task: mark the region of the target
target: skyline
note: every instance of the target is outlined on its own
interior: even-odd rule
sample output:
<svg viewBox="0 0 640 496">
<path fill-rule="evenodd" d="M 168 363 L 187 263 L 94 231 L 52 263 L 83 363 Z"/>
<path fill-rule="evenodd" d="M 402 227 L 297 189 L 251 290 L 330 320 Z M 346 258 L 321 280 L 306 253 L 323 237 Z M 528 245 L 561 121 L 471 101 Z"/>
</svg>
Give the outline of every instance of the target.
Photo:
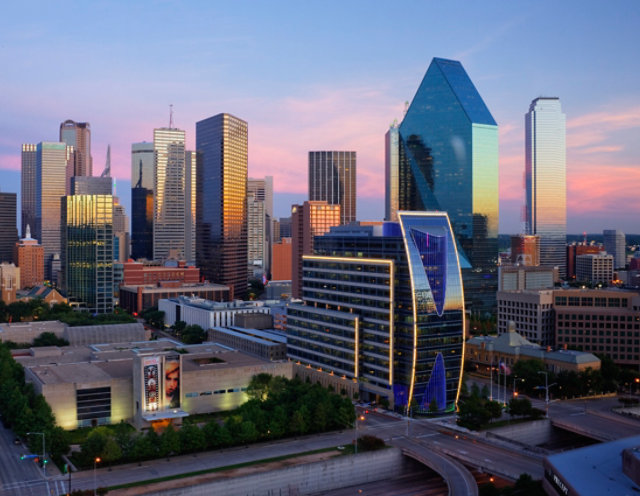
<svg viewBox="0 0 640 496">
<path fill-rule="evenodd" d="M 363 2 L 303 5 L 283 1 L 270 6 L 242 3 L 226 7 L 194 2 L 187 10 L 172 2 L 128 4 L 123 2 L 76 5 L 66 12 L 44 2 L 32 2 L 41 14 L 36 19 L 16 5 L 8 5 L 0 27 L 0 60 L 5 68 L 0 103 L 5 118 L 0 143 L 0 190 L 20 193 L 19 173 L 21 144 L 56 140 L 60 124 L 67 119 L 91 123 L 94 174 L 99 175 L 104 167 L 107 144 L 112 146 L 112 174 L 117 180 L 117 192 L 130 214 L 131 143 L 153 140 L 153 130 L 169 123 L 169 105 L 173 103 L 175 127 L 186 130 L 186 149 L 194 150 L 196 121 L 224 111 L 249 122 L 249 177 L 274 176 L 276 217 L 287 216 L 291 205 L 306 200 L 308 151 L 323 149 L 355 150 L 358 157 L 358 210 L 361 221 L 384 218 L 384 135 L 392 121 L 402 121 L 405 102 L 411 101 L 433 56 L 461 61 L 499 125 L 500 233 L 523 232 L 524 116 L 531 101 L 538 96 L 558 96 L 567 117 L 567 232 L 599 232 L 608 227 L 634 234 L 636 213 L 640 208 L 636 187 L 640 182 L 638 131 L 640 127 L 639 62 L 633 51 L 640 38 L 636 30 L 640 16 L 640 4 L 623 0 L 616 9 L 602 10 L 597 2 L 540 3 L 532 6 L 455 4 L 440 5 L 404 1 L 396 18 Z M 65 54 L 76 62 L 66 66 Z"/>
</svg>

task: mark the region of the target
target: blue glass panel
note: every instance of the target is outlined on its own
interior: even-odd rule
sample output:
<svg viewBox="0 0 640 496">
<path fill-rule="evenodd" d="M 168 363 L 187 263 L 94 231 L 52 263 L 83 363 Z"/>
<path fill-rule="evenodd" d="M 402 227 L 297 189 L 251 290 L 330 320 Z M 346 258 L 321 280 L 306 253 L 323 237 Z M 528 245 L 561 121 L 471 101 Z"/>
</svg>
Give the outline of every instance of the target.
<svg viewBox="0 0 640 496">
<path fill-rule="evenodd" d="M 443 357 L 441 353 L 438 353 L 436 359 L 429 381 L 425 389 L 422 404 L 422 409 L 428 409 L 433 399 L 435 398 L 438 408 L 438 410 L 445 410 L 447 403 L 447 396 L 445 376 L 445 366 Z"/>
</svg>

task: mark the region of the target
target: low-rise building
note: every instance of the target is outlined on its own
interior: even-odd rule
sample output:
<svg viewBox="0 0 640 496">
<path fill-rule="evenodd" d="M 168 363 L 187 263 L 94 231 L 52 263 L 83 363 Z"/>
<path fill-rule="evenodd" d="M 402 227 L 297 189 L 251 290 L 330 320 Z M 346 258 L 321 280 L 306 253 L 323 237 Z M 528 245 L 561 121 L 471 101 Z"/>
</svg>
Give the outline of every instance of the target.
<svg viewBox="0 0 640 496">
<path fill-rule="evenodd" d="M 558 271 L 557 267 L 534 266 L 512 265 L 501 265 L 499 268 L 499 276 L 498 291 L 529 290 L 548 289 L 553 288 L 555 283 L 559 280 Z"/>
<path fill-rule="evenodd" d="M 274 361 L 287 359 L 286 333 L 278 332 L 240 327 L 234 327 L 228 328 L 220 327 L 216 327 L 208 330 L 208 340 L 214 342 L 222 344 L 265 359 Z"/>
<path fill-rule="evenodd" d="M 133 314 L 138 314 L 148 309 L 158 305 L 160 300 L 182 296 L 192 296 L 207 300 L 218 301 L 228 301 L 230 294 L 229 287 L 217 284 L 201 283 L 203 284 L 184 284 L 177 282 L 168 281 L 158 283 L 158 285 L 134 286 L 120 286 L 120 307 Z"/>
</svg>

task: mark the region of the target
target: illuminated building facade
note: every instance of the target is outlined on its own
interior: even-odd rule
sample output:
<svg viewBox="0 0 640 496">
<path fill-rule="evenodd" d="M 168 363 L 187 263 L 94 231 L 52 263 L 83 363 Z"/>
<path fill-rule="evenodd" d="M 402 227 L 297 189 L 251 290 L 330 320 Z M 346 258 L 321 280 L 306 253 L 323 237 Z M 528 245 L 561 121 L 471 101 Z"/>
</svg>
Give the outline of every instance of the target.
<svg viewBox="0 0 640 496">
<path fill-rule="evenodd" d="M 36 206 L 36 144 L 23 144 L 21 155 L 21 232 L 22 236 L 26 236 L 26 229 L 27 225 L 35 228 Z"/>
<path fill-rule="evenodd" d="M 131 156 L 131 256 L 135 259 L 153 260 L 153 220 L 155 177 L 155 156 L 153 143 L 142 142 L 132 144 Z"/>
<path fill-rule="evenodd" d="M 249 178 L 247 185 L 248 244 L 248 261 L 250 266 L 266 275 L 271 274 L 271 267 L 273 236 L 273 176 L 267 176 L 259 179 Z"/>
<path fill-rule="evenodd" d="M 399 126 L 392 126 L 386 136 L 386 220 L 396 220 L 398 210 L 448 212 L 457 244 L 463 276 L 466 303 L 472 312 L 491 312 L 496 305 L 498 245 L 498 127 L 490 112 L 461 64 L 456 61 L 434 58 L 403 119 Z"/>
<path fill-rule="evenodd" d="M 405 411 L 408 405 L 416 405 L 418 410 L 427 411 L 434 403 L 440 411 L 453 409 L 458 397 L 463 363 L 464 305 L 462 282 L 455 241 L 446 213 L 414 212 L 397 212 L 399 222 L 375 226 L 351 225 L 332 229 L 330 233 L 315 239 L 314 255 L 303 257 L 303 304 L 289 305 L 287 318 L 288 352 L 291 359 L 314 368 L 358 382 L 362 398 L 386 398 L 397 411 Z"/>
<path fill-rule="evenodd" d="M 57 257 L 61 252 L 61 200 L 66 190 L 66 171 L 67 165 L 72 156 L 73 148 L 68 146 L 64 143 L 54 142 L 41 142 L 36 146 L 35 211 L 34 225 L 31 226 L 34 236 L 44 248 L 45 278 L 51 280 L 55 280 L 56 276 Z"/>
<path fill-rule="evenodd" d="M 74 149 L 67 167 L 66 176 L 66 194 L 71 194 L 70 179 L 77 176 L 92 176 L 91 136 L 91 131 L 89 123 L 83 122 L 76 122 L 72 120 L 67 120 L 60 124 L 59 137 L 60 142 L 63 142 Z"/>
<path fill-rule="evenodd" d="M 195 252 L 196 248 L 196 180 L 197 166 L 196 153 L 191 151 L 185 151 L 185 209 L 184 214 L 185 236 L 185 246 L 184 259 L 190 261 L 195 262 L 196 256 Z"/>
<path fill-rule="evenodd" d="M 517 264 L 525 266 L 538 266 L 539 264 L 540 253 L 539 236 L 531 235 L 525 235 L 521 234 L 511 237 L 511 261 L 513 264 Z"/>
<path fill-rule="evenodd" d="M 232 115 L 224 113 L 196 122 L 197 175 L 196 236 L 197 249 L 196 251 L 197 263 L 205 279 L 231 287 L 232 299 L 243 299 L 247 292 L 247 201 L 248 141 L 248 127 L 246 122 Z"/>
<path fill-rule="evenodd" d="M 525 215 L 528 234 L 540 236 L 540 265 L 551 266 L 559 266 L 560 277 L 566 277 L 566 165 L 565 116 L 562 112 L 559 98 L 540 97 L 533 100 L 525 117 L 525 182 L 526 196 Z"/>
<path fill-rule="evenodd" d="M 292 264 L 291 275 L 292 279 L 292 296 L 297 299 L 302 296 L 301 290 L 302 286 L 302 255 L 313 255 L 314 238 L 328 232 L 331 227 L 340 225 L 340 205 L 332 205 L 325 201 L 307 201 L 300 205 L 293 205 L 291 218 L 292 250 L 291 260 Z"/>
<path fill-rule="evenodd" d="M 185 251 L 185 131 L 174 128 L 160 128 L 154 130 L 155 169 L 154 180 L 153 255 L 154 260 L 179 259 L 184 259 Z"/>
<path fill-rule="evenodd" d="M 20 267 L 21 279 L 21 284 L 19 289 L 31 288 L 42 284 L 44 280 L 44 253 L 43 248 L 35 239 L 31 238 L 30 227 L 31 226 L 27 225 L 25 237 L 20 239 L 16 245 L 14 251 L 14 259 L 17 266 Z"/>
<path fill-rule="evenodd" d="M 63 248 L 62 255 L 62 269 L 67 296 L 70 302 L 75 302 L 92 313 L 112 313 L 113 306 L 113 197 L 109 195 L 71 195 L 62 197 Z"/>
<path fill-rule="evenodd" d="M 356 151 L 309 151 L 309 165 L 308 179 L 309 183 L 309 201 L 324 201 L 332 205 L 340 205 L 341 218 L 339 223 L 344 224 L 356 221 Z"/>
</svg>

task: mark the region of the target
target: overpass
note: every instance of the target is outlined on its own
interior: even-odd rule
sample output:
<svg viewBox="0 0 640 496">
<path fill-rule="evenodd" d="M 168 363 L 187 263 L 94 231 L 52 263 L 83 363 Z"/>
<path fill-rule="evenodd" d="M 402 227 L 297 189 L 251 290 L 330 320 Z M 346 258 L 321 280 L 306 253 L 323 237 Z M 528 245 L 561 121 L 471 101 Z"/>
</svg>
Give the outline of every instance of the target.
<svg viewBox="0 0 640 496">
<path fill-rule="evenodd" d="M 589 409 L 585 409 L 583 412 L 570 414 L 558 415 L 551 416 L 551 423 L 555 427 L 587 437 L 598 441 L 605 442 L 619 439 L 636 435 L 640 430 L 640 422 L 636 420 L 612 413 Z"/>
<path fill-rule="evenodd" d="M 404 455 L 413 459 L 432 469 L 442 477 L 448 485 L 449 491 L 449 495 L 459 495 L 478 496 L 478 487 L 474 477 L 462 464 L 446 455 L 438 453 L 430 448 L 425 446 L 405 437 L 392 439 L 391 444 L 401 448 Z"/>
</svg>

